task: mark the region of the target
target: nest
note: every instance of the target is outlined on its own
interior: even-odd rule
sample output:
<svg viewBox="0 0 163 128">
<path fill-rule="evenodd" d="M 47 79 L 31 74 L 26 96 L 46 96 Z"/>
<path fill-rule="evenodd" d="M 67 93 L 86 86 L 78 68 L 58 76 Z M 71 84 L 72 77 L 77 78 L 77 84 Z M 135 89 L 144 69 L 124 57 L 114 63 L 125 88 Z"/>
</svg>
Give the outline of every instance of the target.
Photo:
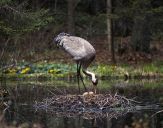
<svg viewBox="0 0 163 128">
<path fill-rule="evenodd" d="M 117 95 L 117 92 L 115 95 L 107 94 L 104 95 L 102 94 L 95 95 L 91 93 L 89 95 L 89 93 L 86 95 L 53 95 L 53 97 L 44 99 L 42 102 L 35 102 L 34 107 L 36 111 L 41 110 L 43 110 L 50 113 L 54 113 L 60 115 L 73 116 L 74 114 L 78 114 L 89 115 L 89 116 L 93 114 L 93 115 L 98 116 L 102 114 L 103 116 L 107 115 L 106 113 L 114 112 L 115 116 L 117 115 L 121 115 L 123 113 L 127 112 L 133 108 L 133 106 L 135 103 L 135 101 L 127 98 L 123 96 Z M 121 112 L 118 110 L 122 110 Z M 116 112 L 119 111 L 118 113 Z"/>
</svg>

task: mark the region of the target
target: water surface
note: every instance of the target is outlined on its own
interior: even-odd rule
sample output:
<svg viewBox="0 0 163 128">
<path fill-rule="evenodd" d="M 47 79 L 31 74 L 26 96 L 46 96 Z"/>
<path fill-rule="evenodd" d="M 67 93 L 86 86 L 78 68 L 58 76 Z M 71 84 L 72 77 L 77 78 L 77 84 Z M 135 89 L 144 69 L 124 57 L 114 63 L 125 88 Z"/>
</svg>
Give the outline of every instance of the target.
<svg viewBox="0 0 163 128">
<path fill-rule="evenodd" d="M 7 126 L 11 125 L 16 127 L 26 123 L 26 127 L 65 128 L 96 128 L 94 127 L 104 128 L 159 128 L 163 127 L 163 113 L 154 114 L 163 109 L 163 81 L 159 80 L 132 80 L 128 81 L 118 80 L 110 80 L 100 81 L 98 87 L 98 93 L 108 94 L 109 93 L 113 94 L 117 93 L 128 98 L 131 98 L 137 101 L 141 102 L 132 110 L 125 111 L 121 110 L 117 110 L 117 113 L 114 111 L 108 113 L 104 112 L 100 112 L 95 114 L 90 112 L 86 113 L 57 112 L 41 111 L 37 110 L 33 107 L 36 102 L 41 102 L 43 99 L 57 95 L 78 94 L 78 89 L 75 81 L 65 81 L 61 80 L 51 81 L 25 81 L 20 79 L 16 81 L 10 81 L 2 80 L 0 85 L 0 93 L 1 99 L 0 112 L 1 116 L 0 117 L 1 125 Z M 89 91 L 93 88 L 88 84 Z M 85 91 L 81 89 L 82 91 L 81 93 Z"/>
</svg>

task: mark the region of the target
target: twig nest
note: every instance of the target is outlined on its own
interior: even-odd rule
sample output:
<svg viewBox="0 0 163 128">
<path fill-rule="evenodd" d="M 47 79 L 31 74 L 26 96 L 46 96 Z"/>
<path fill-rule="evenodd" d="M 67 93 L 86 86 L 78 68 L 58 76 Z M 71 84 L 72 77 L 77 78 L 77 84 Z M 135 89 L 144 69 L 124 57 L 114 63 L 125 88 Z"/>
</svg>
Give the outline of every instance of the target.
<svg viewBox="0 0 163 128">
<path fill-rule="evenodd" d="M 128 112 L 129 108 L 132 108 L 136 102 L 132 100 L 126 98 L 126 97 L 118 95 L 117 93 L 113 95 L 109 94 L 95 94 L 92 92 L 86 92 L 82 94 L 84 95 L 54 95 L 53 97 L 44 99 L 43 101 L 39 102 L 36 101 L 35 105 L 34 103 L 34 106 L 37 111 L 40 110 L 45 110 L 47 111 L 56 113 L 61 112 L 68 112 L 75 113 L 80 112 L 78 113 L 89 112 L 89 113 L 96 112 L 94 113 L 101 111 L 109 111 L 111 107 L 112 108 L 118 108 L 122 107 L 123 108 L 128 108 L 126 109 Z"/>
</svg>

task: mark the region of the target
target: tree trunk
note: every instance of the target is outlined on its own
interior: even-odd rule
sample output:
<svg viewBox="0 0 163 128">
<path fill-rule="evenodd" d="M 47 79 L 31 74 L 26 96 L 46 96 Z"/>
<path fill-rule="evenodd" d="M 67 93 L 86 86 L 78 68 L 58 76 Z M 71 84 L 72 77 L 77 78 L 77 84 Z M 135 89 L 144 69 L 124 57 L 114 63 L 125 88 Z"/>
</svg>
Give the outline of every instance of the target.
<svg viewBox="0 0 163 128">
<path fill-rule="evenodd" d="M 114 48 L 113 33 L 113 25 L 111 16 L 112 12 L 112 0 L 107 0 L 107 31 L 108 43 L 109 51 L 111 54 L 112 59 L 111 57 L 111 59 L 114 64 L 115 62 L 115 53 Z"/>
<path fill-rule="evenodd" d="M 58 0 L 55 0 L 55 5 L 54 10 L 56 13 L 57 9 L 57 4 Z"/>
<path fill-rule="evenodd" d="M 68 33 L 73 34 L 74 34 L 75 29 L 74 26 L 75 28 L 74 21 L 74 14 L 75 4 L 75 0 L 68 0 Z"/>
</svg>

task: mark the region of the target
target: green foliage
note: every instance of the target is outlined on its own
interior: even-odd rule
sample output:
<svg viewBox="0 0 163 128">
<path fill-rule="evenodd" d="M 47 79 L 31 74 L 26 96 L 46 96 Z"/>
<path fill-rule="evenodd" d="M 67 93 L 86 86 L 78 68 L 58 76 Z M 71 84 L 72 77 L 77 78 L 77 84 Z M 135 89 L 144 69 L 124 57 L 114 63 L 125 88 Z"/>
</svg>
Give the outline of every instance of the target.
<svg viewBox="0 0 163 128">
<path fill-rule="evenodd" d="M 27 74 L 31 76 L 42 75 L 56 77 L 68 77 L 70 76 L 75 77 L 76 75 L 76 65 L 71 65 L 56 63 L 43 63 L 31 64 L 26 62 L 22 62 L 17 65 L 17 66 L 5 69 L 4 71 L 3 69 L 3 73 L 9 75 L 16 75 L 21 76 Z M 156 76 L 156 77 L 163 74 L 163 69 L 162 62 L 156 62 L 149 64 L 145 64 L 139 65 L 136 67 L 135 67 L 128 65 L 117 65 L 119 66 L 111 65 L 103 65 L 93 66 L 88 69 L 89 70 L 94 72 L 100 77 L 106 76 L 113 77 L 117 77 L 124 78 L 126 75 L 131 77 L 133 78 L 136 76 Z"/>
<path fill-rule="evenodd" d="M 123 77 L 128 74 L 128 71 L 126 70 L 127 68 L 126 67 L 111 65 L 98 65 L 97 70 L 96 71 L 98 75 L 103 76 L 114 76 Z"/>
<path fill-rule="evenodd" d="M 104 14 L 102 13 L 94 16 L 83 13 L 79 13 L 78 15 L 79 16 L 75 18 L 75 20 L 77 28 L 77 33 L 81 34 L 79 35 L 83 34 L 82 36 L 86 36 L 99 35 L 104 34 L 106 31 L 106 14 Z M 83 32 L 84 30 L 84 33 Z"/>
<path fill-rule="evenodd" d="M 11 3 L 12 0 L 0 0 L 0 6 L 1 6 Z"/>
<path fill-rule="evenodd" d="M 142 0 L 144 1 L 139 0 L 135 0 L 133 3 L 133 11 L 135 12 L 135 16 L 133 17 L 134 19 L 134 24 L 132 34 L 132 39 L 131 37 L 132 43 L 131 41 L 132 45 L 132 46 L 135 51 L 142 51 L 149 52 L 150 48 L 151 33 L 150 28 L 150 21 L 151 23 L 150 18 L 151 18 L 148 13 L 149 10 L 151 10 L 151 1 L 147 0 Z"/>
<path fill-rule="evenodd" d="M 143 67 L 143 71 L 146 72 L 156 72 L 156 74 L 159 70 L 157 66 L 152 63 L 153 64 L 145 64 L 147 65 Z"/>
<path fill-rule="evenodd" d="M 127 36 L 132 35 L 131 46 L 132 46 L 134 50 L 138 51 L 149 52 L 150 50 L 150 43 L 151 39 L 155 39 L 160 40 L 162 39 L 163 27 L 163 6 L 161 1 L 159 0 L 156 1 L 152 0 L 138 0 L 126 1 L 116 0 L 115 3 L 115 7 L 114 12 L 117 16 L 119 18 L 115 19 L 115 32 L 116 34 L 120 34 L 122 36 Z"/>
<path fill-rule="evenodd" d="M 67 3 L 65 0 L 57 1 L 55 9 L 55 2 L 50 2 L 46 1 L 44 6 L 40 6 L 41 1 L 38 0 L 37 2 L 27 1 L 26 0 L 22 1 L 14 0 L 16 1 L 8 0 L 0 0 L 0 31 L 1 35 L 12 35 L 26 33 L 26 32 L 38 30 L 43 27 L 48 25 L 49 23 L 53 21 L 55 32 L 65 30 L 64 26 L 66 25 L 65 22 L 67 19 Z M 163 8 L 161 4 L 161 0 L 153 1 L 155 0 L 134 0 L 130 1 L 128 0 L 124 1 L 120 0 L 114 0 L 113 3 L 113 18 L 115 22 L 115 28 L 114 32 L 123 36 L 127 36 L 131 34 L 133 28 L 138 26 L 133 24 L 135 18 L 138 19 L 142 18 L 147 15 L 150 15 L 150 24 L 148 23 L 150 27 L 150 32 L 152 29 L 152 35 L 159 40 L 162 36 L 162 30 L 163 25 L 162 24 L 162 20 Z M 85 0 L 83 1 L 79 1 L 76 7 L 75 18 L 74 16 L 75 21 L 76 33 L 79 34 L 83 34 L 83 30 L 86 36 L 95 35 L 100 35 L 106 33 L 106 0 L 99 0 L 101 1 L 96 0 L 92 1 L 93 0 Z M 54 14 L 52 18 L 51 14 Z M 135 41 L 135 43 L 139 41 Z M 137 39 L 132 39 L 135 40 Z"/>
<path fill-rule="evenodd" d="M 114 69 L 114 68 L 109 67 L 111 66 L 99 65 L 98 65 L 97 70 L 96 69 L 97 74 L 101 76 L 106 75 L 104 76 L 109 76 L 113 73 Z"/>
<path fill-rule="evenodd" d="M 137 51 L 149 52 L 150 48 L 151 33 L 150 30 L 149 21 L 150 23 L 149 18 L 145 17 L 140 17 L 142 18 L 136 18 L 135 20 L 135 24 L 133 28 L 132 37 L 131 36 L 132 43 L 131 41 L 134 50 Z"/>
<path fill-rule="evenodd" d="M 36 30 L 38 30 L 53 21 L 52 15 L 51 17 L 49 14 L 49 10 L 47 9 L 41 9 L 34 11 L 35 10 L 26 9 L 29 3 L 25 4 L 20 7 L 19 8 L 18 3 L 10 1 L 6 1 L 1 3 L 0 12 L 0 33 L 4 35 L 11 36 L 17 35 L 20 34 L 24 34 L 24 33 Z"/>
<path fill-rule="evenodd" d="M 48 76 L 51 75 L 55 77 L 63 77 L 76 74 L 76 65 L 57 64 L 55 63 L 42 63 L 34 64 L 30 64 L 26 62 L 22 62 L 17 65 L 17 66 L 5 69 L 4 71 L 3 69 L 3 73 L 9 75 L 17 75 L 23 77 L 21 76 L 27 74 L 31 76 L 32 74 L 33 76 L 47 74 Z"/>
</svg>

